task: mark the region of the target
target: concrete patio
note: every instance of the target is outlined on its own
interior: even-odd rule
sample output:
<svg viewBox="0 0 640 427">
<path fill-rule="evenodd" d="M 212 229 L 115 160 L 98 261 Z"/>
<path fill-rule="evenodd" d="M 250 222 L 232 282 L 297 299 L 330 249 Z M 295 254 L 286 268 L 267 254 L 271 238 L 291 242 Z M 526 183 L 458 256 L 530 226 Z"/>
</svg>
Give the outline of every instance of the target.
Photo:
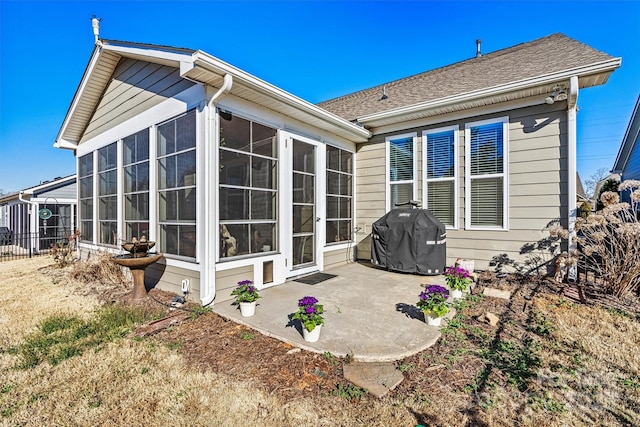
<svg viewBox="0 0 640 427">
<path fill-rule="evenodd" d="M 413 355 L 433 345 L 440 336 L 439 328 L 428 326 L 424 321 L 423 314 L 415 305 L 425 284 L 445 284 L 444 276 L 423 276 L 386 271 L 364 263 L 352 263 L 324 271 L 337 277 L 312 285 L 291 281 L 261 291 L 255 316 L 242 318 L 239 308 L 228 301 L 212 305 L 213 311 L 224 317 L 248 326 L 262 333 L 303 349 L 320 353 L 329 352 L 335 356 L 344 357 L 348 355 L 356 361 L 369 362 L 394 361 Z M 304 341 L 299 321 L 291 322 L 289 318 L 297 309 L 297 300 L 308 295 L 316 297 L 323 306 L 325 322 L 318 343 L 309 343 Z M 452 310 L 446 317 L 451 318 L 454 314 Z"/>
</svg>

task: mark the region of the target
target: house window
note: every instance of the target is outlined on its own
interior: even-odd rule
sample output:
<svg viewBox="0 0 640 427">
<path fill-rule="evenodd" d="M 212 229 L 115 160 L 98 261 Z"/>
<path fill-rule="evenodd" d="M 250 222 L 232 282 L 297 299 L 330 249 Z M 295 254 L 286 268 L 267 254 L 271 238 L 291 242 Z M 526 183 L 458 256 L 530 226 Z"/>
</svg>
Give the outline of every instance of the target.
<svg viewBox="0 0 640 427">
<path fill-rule="evenodd" d="M 78 174 L 79 196 L 79 223 L 81 235 L 81 241 L 93 242 L 93 178 L 94 172 L 93 167 L 94 163 L 93 158 L 94 152 L 79 157 L 79 170 Z"/>
<path fill-rule="evenodd" d="M 425 160 L 423 200 L 423 206 L 428 209 L 446 226 L 452 228 L 457 228 L 457 187 L 457 156 L 458 126 L 453 127 L 436 129 L 423 132 Z"/>
<path fill-rule="evenodd" d="M 124 237 L 128 242 L 134 237 L 139 239 L 143 236 L 149 239 L 149 130 L 145 129 L 133 135 L 123 138 L 124 198 L 124 215 L 125 233 Z"/>
<path fill-rule="evenodd" d="M 467 124 L 465 131 L 466 167 L 467 172 L 465 181 L 466 193 L 466 228 L 503 229 L 508 229 L 507 218 L 507 175 L 508 118 Z"/>
<path fill-rule="evenodd" d="M 220 257 L 230 257 L 278 250 L 276 235 L 277 217 L 277 191 L 278 155 L 276 139 L 277 130 L 273 128 L 220 111 L 219 185 Z"/>
<path fill-rule="evenodd" d="M 387 162 L 387 195 L 386 200 L 388 201 L 387 210 L 400 206 L 408 204 L 415 196 L 416 186 L 415 175 L 416 148 L 413 140 L 417 136 L 416 132 L 411 134 L 398 135 L 386 138 Z"/>
<path fill-rule="evenodd" d="M 331 146 L 327 146 L 326 151 L 326 201 L 327 209 L 326 232 L 326 244 L 337 242 L 350 241 L 352 237 L 353 205 L 353 154 L 347 151 Z"/>
<path fill-rule="evenodd" d="M 117 225 L 117 144 L 113 143 L 98 150 L 98 213 L 99 243 L 114 245 L 118 243 Z"/>
<path fill-rule="evenodd" d="M 179 117 L 159 125 L 157 129 L 158 201 L 159 243 L 159 248 L 163 253 L 192 258 L 196 258 L 196 115 L 194 109 Z"/>
</svg>

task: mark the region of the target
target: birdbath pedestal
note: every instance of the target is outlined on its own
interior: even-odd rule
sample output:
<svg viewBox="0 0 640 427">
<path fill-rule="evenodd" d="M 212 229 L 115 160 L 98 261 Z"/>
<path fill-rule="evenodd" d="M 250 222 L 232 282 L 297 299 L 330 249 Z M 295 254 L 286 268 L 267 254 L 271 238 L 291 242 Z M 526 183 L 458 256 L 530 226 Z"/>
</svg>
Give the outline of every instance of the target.
<svg viewBox="0 0 640 427">
<path fill-rule="evenodd" d="M 129 268 L 131 272 L 133 280 L 133 289 L 128 299 L 133 303 L 145 300 L 148 296 L 144 282 L 145 269 L 162 258 L 164 254 L 148 254 L 148 249 L 154 246 L 154 242 L 149 242 L 142 244 L 138 244 L 126 243 L 121 246 L 131 253 L 115 256 L 111 260 L 117 264 Z"/>
</svg>

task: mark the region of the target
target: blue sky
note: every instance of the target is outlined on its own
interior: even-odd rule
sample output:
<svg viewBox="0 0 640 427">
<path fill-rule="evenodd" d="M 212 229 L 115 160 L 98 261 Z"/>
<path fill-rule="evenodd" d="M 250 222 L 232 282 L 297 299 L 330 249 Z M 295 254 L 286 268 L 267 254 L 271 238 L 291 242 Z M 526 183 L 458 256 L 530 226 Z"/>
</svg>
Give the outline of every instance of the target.
<svg viewBox="0 0 640 427">
<path fill-rule="evenodd" d="M 100 38 L 200 49 L 311 102 L 317 102 L 466 59 L 475 55 L 475 40 L 481 37 L 483 54 L 555 33 L 560 32 L 616 57 L 623 57 L 621 68 L 614 73 L 606 85 L 581 91 L 578 102 L 578 169 L 584 181 L 599 168 L 611 169 L 640 89 L 640 1 L 551 1 L 519 2 L 479 1 L 343 2 L 313 1 L 307 2 L 119 1 L 33 1 L 0 0 L 0 191 L 17 191 L 57 177 L 76 173 L 73 152 L 52 147 L 93 49 L 92 14 L 102 18 Z"/>
</svg>

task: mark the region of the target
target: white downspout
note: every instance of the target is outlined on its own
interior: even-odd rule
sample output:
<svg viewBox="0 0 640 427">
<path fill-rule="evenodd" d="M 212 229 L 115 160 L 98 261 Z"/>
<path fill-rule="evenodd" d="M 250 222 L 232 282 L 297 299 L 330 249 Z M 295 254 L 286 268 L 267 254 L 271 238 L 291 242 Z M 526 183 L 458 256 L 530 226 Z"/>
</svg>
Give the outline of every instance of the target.
<svg viewBox="0 0 640 427">
<path fill-rule="evenodd" d="M 204 196 L 205 204 L 205 212 L 210 213 L 216 212 L 216 187 L 217 183 L 216 172 L 216 157 L 215 153 L 217 145 L 217 137 L 215 136 L 216 124 L 216 119 L 215 104 L 230 91 L 233 84 L 233 80 L 232 75 L 226 74 L 222 85 L 212 97 L 208 100 L 206 113 L 207 117 L 205 129 L 205 157 L 207 160 L 207 171 L 205 179 L 205 192 Z M 206 306 L 213 303 L 216 295 L 215 278 L 215 261 L 217 245 L 217 241 L 216 237 L 219 232 L 214 228 L 216 215 L 209 215 L 204 222 L 206 240 L 205 247 L 205 255 L 203 277 L 201 281 L 201 293 L 200 298 L 202 306 Z"/>
<path fill-rule="evenodd" d="M 28 232 L 30 236 L 30 245 L 32 249 L 36 249 L 36 237 L 33 233 L 38 231 L 38 214 L 37 209 L 38 203 L 33 201 L 24 199 L 23 196 L 25 194 L 33 195 L 33 193 L 25 193 L 25 191 L 20 191 L 18 195 L 18 200 L 23 203 L 27 204 L 28 206 L 29 227 Z"/>
<path fill-rule="evenodd" d="M 574 228 L 577 215 L 577 202 L 576 187 L 577 165 L 577 123 L 576 119 L 577 111 L 577 104 L 579 88 L 577 75 L 570 78 L 568 101 L 567 100 L 568 146 L 567 154 L 568 160 L 568 172 L 567 183 L 568 187 L 567 196 L 568 218 L 568 229 L 569 233 L 568 242 L 568 251 L 576 249 L 575 234 Z"/>
</svg>

